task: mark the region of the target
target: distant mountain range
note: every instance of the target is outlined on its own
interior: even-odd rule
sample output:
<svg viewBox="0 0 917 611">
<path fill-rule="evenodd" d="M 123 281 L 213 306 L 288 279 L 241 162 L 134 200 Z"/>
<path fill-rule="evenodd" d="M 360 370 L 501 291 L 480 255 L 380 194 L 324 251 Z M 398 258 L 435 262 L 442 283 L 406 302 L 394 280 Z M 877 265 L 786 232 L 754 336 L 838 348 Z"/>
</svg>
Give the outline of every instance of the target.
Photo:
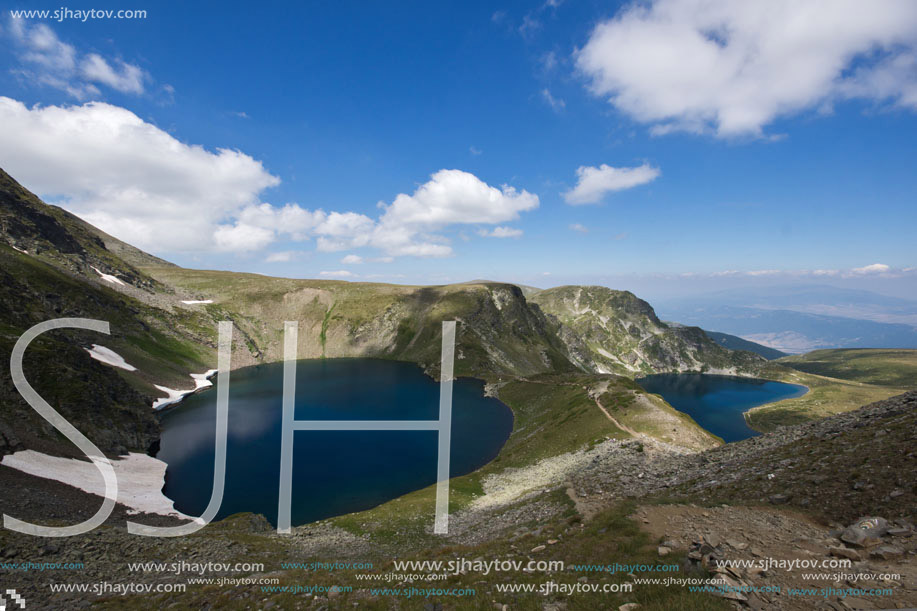
<svg viewBox="0 0 917 611">
<path fill-rule="evenodd" d="M 771 361 L 788 355 L 785 352 L 751 341 L 730 334 L 705 330 L 706 335 L 722 346 L 732 350 L 742 350 L 752 352 L 761 356 Z"/>
<path fill-rule="evenodd" d="M 657 308 L 666 319 L 703 327 L 711 331 L 730 334 L 788 353 L 800 353 L 822 348 L 917 348 L 917 302 L 883 295 L 868 291 L 844 289 L 822 285 L 763 288 L 717 292 L 700 298 L 662 301 Z"/>
</svg>

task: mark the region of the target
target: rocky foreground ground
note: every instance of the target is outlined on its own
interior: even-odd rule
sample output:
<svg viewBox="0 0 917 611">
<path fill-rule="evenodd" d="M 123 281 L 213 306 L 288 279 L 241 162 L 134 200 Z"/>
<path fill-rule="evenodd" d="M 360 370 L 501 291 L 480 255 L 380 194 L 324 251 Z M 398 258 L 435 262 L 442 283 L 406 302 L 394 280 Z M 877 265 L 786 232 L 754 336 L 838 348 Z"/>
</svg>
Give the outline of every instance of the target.
<svg viewBox="0 0 917 611">
<path fill-rule="evenodd" d="M 467 555 L 511 554 L 537 558 L 554 550 L 575 558 L 591 519 L 599 520 L 617 505 L 632 507 L 631 520 L 650 535 L 649 546 L 656 559 L 681 563 L 689 573 L 719 575 L 725 591 L 708 596 L 712 609 L 724 604 L 756 609 L 837 609 L 917 607 L 917 534 L 914 527 L 917 508 L 917 392 L 910 392 L 851 412 L 695 454 L 648 438 L 606 441 L 591 448 L 549 459 L 529 468 L 505 472 L 484 482 L 484 495 L 454 516 L 447 544 Z M 327 522 L 296 528 L 292 537 L 278 537 L 263 517 L 243 515 L 210 525 L 198 535 L 176 539 L 149 539 L 127 535 L 123 527 L 127 514 L 120 508 L 106 526 L 84 536 L 63 540 L 38 539 L 0 530 L 0 563 L 84 563 L 82 570 L 71 572 L 2 572 L 36 608 L 80 608 L 98 602 L 85 595 L 49 593 L 48 582 L 186 582 L 187 576 L 129 570 L 128 562 L 181 560 L 191 562 L 263 562 L 261 574 L 285 576 L 280 563 L 314 559 L 425 558 L 444 553 L 414 541 L 351 533 Z M 70 521 L 92 514 L 98 500 L 69 487 L 0 468 L 4 489 L 18 491 L 0 499 L 2 512 L 35 520 Z M 345 599 L 303 595 L 290 604 L 293 608 L 383 607 L 387 602 L 356 588 Z M 763 562 L 769 559 L 823 561 L 850 560 L 848 567 L 808 571 L 726 566 L 727 561 Z M 572 599 L 498 600 L 502 608 L 580 609 Z M 238 588 L 219 595 L 245 608 L 274 606 L 257 588 Z M 208 608 L 216 591 L 197 588 L 178 601 L 189 608 Z M 799 597 L 787 595 L 789 588 L 834 588 L 834 595 Z M 890 588 L 880 599 L 837 592 L 847 588 Z M 748 587 L 780 586 L 781 593 L 747 592 Z M 396 601 L 401 608 L 424 608 L 421 601 Z M 131 516 L 138 521 L 168 522 L 165 517 Z M 477 586 L 497 599 L 488 581 Z M 114 607 L 134 599 L 108 599 Z M 606 557 L 606 561 L 627 561 L 625 556 Z M 506 542 L 498 553 L 493 543 Z M 445 601 L 445 608 L 463 606 Z M 601 528 L 593 538 L 607 535 Z M 223 573 L 238 578 L 246 573 Z"/>
<path fill-rule="evenodd" d="M 571 477 L 571 492 L 582 512 L 588 513 L 624 497 L 662 499 L 669 503 L 642 506 L 634 516 L 660 542 L 659 555 L 676 555 L 723 576 L 733 588 L 779 586 L 784 594 L 737 592 L 725 595 L 739 607 L 758 609 L 840 609 L 911 608 L 917 606 L 917 458 L 917 392 L 913 391 L 843 414 L 695 454 L 676 453 L 650 440 L 623 443 L 618 450 L 595 457 L 588 467 Z M 769 558 L 819 561 L 850 560 L 850 567 L 821 570 L 723 569 L 724 560 L 765 561 Z M 835 589 L 815 604 L 810 597 L 794 599 L 784 595 L 790 589 Z M 879 599 L 848 594 L 849 589 L 891 588 L 894 593 Z"/>
</svg>

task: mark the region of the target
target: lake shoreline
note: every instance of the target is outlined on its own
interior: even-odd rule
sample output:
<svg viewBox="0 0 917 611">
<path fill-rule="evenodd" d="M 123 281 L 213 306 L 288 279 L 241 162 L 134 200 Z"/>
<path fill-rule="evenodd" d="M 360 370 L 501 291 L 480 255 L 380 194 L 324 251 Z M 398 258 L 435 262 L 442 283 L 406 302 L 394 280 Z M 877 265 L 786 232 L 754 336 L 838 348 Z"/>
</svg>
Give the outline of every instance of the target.
<svg viewBox="0 0 917 611">
<path fill-rule="evenodd" d="M 811 392 L 811 388 L 807 385 L 794 383 L 785 382 L 781 380 L 768 379 L 772 381 L 791 384 L 804 388 L 805 392 L 795 396 L 783 398 L 776 401 L 767 402 L 760 405 L 749 408 L 743 412 L 743 417 L 748 427 L 762 434 L 765 434 L 769 431 L 764 431 L 754 426 L 751 421 L 751 413 L 756 410 L 772 405 L 781 403 L 787 401 L 798 399 L 807 395 Z"/>
<path fill-rule="evenodd" d="M 721 438 L 724 443 L 731 443 L 766 433 L 751 425 L 749 414 L 757 409 L 804 396 L 811 391 L 807 386 L 766 377 L 753 377 L 690 372 L 683 373 L 655 374 L 636 380 L 647 390 L 660 395 L 675 409 L 690 416 L 706 431 Z"/>
</svg>

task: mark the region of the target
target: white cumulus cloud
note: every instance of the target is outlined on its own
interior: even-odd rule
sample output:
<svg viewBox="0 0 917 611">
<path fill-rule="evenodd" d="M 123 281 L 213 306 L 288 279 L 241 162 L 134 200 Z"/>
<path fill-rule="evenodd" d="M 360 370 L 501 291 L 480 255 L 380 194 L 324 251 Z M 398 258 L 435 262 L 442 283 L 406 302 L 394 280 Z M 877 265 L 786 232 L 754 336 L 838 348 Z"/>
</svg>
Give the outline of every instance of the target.
<svg viewBox="0 0 917 611">
<path fill-rule="evenodd" d="M 381 224 L 414 226 L 420 228 L 438 228 L 457 223 L 498 223 L 518 218 L 519 213 L 537 208 L 539 201 L 537 196 L 505 185 L 499 189 L 489 185 L 470 173 L 459 170 L 444 169 L 434 173 L 429 181 L 418 187 L 412 195 L 399 194 L 385 212 L 381 220 Z"/>
<path fill-rule="evenodd" d="M 617 168 L 603 164 L 598 167 L 580 166 L 576 172 L 578 181 L 576 186 L 563 194 L 567 203 L 575 205 L 597 203 L 608 193 L 632 188 L 652 181 L 660 175 L 660 170 L 647 164 L 630 168 Z"/>
<path fill-rule="evenodd" d="M 102 94 L 96 84 L 104 85 L 123 93 L 138 95 L 144 93 L 146 83 L 151 80 L 147 72 L 138 66 L 119 59 L 108 60 L 97 53 L 90 53 L 83 56 L 73 45 L 63 42 L 47 24 L 30 25 L 21 18 L 12 18 L 9 29 L 20 66 L 12 71 L 25 77 L 28 82 L 52 87 L 64 91 L 79 101 Z"/>
<path fill-rule="evenodd" d="M 538 208 L 539 200 L 537 195 L 505 185 L 499 188 L 491 186 L 470 173 L 454 169 L 443 169 L 433 174 L 429 181 L 418 187 L 413 194 L 398 194 L 390 206 L 383 206 L 385 211 L 376 224 L 368 243 L 393 256 L 408 255 L 427 257 L 441 257 L 453 254 L 447 238 L 436 232 L 452 225 L 471 224 L 496 224 L 517 219 L 520 213 Z"/>
<path fill-rule="evenodd" d="M 712 130 L 719 136 L 760 135 L 764 127 L 776 119 L 809 109 L 829 107 L 834 100 L 861 98 L 917 109 L 917 3 L 907 0 L 878 0 L 865 4 L 857 0 L 772 0 L 765 2 L 745 2 L 730 0 L 657 0 L 630 4 L 611 19 L 599 23 L 575 57 L 578 70 L 586 77 L 590 91 L 640 122 L 651 124 L 656 133 L 683 130 L 698 132 Z"/>
<path fill-rule="evenodd" d="M 520 229 L 503 226 L 498 226 L 489 231 L 485 229 L 478 230 L 478 234 L 483 237 L 502 238 L 514 238 L 521 237 L 524 232 Z"/>
<path fill-rule="evenodd" d="M 117 68 L 113 67 L 107 60 L 97 54 L 93 53 L 88 55 L 82 62 L 80 68 L 81 75 L 88 81 L 100 83 L 124 93 L 141 94 L 144 90 L 144 82 L 147 78 L 145 72 L 137 66 L 126 63 L 120 60 L 116 62 Z"/>
<path fill-rule="evenodd" d="M 25 185 L 49 201 L 60 204 L 105 231 L 136 246 L 159 253 L 207 251 L 246 252 L 260 251 L 282 237 L 295 242 L 314 240 L 316 251 L 329 252 L 368 247 L 381 251 L 380 256 L 367 260 L 386 263 L 396 256 L 441 257 L 453 254 L 445 229 L 461 224 L 494 225 L 517 219 L 521 213 L 538 207 L 539 196 L 505 185 L 497 189 L 468 172 L 444 169 L 435 173 L 411 194 L 400 193 L 375 219 L 359 212 L 311 210 L 292 202 L 279 207 L 261 201 L 262 191 L 281 182 L 255 159 L 235 149 L 210 149 L 185 143 L 121 107 L 99 102 L 73 106 L 27 107 L 19 101 L 0 96 L 0 165 Z M 493 236 L 504 237 L 517 230 L 498 228 Z"/>
<path fill-rule="evenodd" d="M 380 249 L 386 255 L 369 260 L 373 262 L 390 262 L 392 256 L 440 257 L 452 255 L 449 239 L 439 232 L 450 226 L 465 224 L 495 224 L 518 218 L 520 213 L 536 208 L 539 203 L 538 196 L 506 186 L 499 188 L 488 185 L 472 174 L 458 170 L 440 170 L 411 194 L 398 194 L 390 205 L 379 203 L 384 212 L 376 219 L 361 213 L 305 209 L 297 204 L 288 204 L 280 208 L 264 203 L 251 204 L 238 213 L 238 223 L 247 227 L 257 227 L 298 240 L 315 239 L 317 251 L 334 252 L 365 247 Z M 493 237 L 514 237 L 517 230 L 503 227 L 492 231 Z M 354 264 L 359 255 L 344 256 L 343 263 Z M 251 234 L 249 242 L 254 246 L 261 234 Z"/>
<path fill-rule="evenodd" d="M 213 234 L 216 250 L 230 252 L 245 252 L 261 250 L 274 241 L 274 233 L 266 229 L 242 223 L 237 223 L 233 225 L 222 225 L 217 227 Z"/>
<path fill-rule="evenodd" d="M 0 96 L 0 165 L 28 188 L 60 204 L 109 233 L 139 247 L 162 252 L 181 252 L 218 249 L 255 250 L 269 242 L 271 231 L 243 218 L 232 221 L 233 216 L 244 207 L 257 205 L 260 191 L 279 183 L 279 179 L 267 172 L 260 162 L 239 151 L 224 149 L 211 150 L 183 143 L 124 108 L 96 102 L 77 106 L 28 107 L 13 99 Z"/>
</svg>

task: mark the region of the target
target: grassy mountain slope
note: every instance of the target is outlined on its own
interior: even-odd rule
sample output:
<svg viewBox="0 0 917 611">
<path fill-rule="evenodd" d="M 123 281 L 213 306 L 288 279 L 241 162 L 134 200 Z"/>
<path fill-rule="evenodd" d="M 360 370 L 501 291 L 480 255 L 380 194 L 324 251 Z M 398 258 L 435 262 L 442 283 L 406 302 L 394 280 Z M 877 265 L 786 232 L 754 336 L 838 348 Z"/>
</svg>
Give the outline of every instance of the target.
<svg viewBox="0 0 917 611">
<path fill-rule="evenodd" d="M 761 374 L 762 378 L 806 386 L 809 390 L 805 395 L 759 406 L 746 412 L 746 420 L 752 428 L 765 432 L 774 431 L 777 427 L 800 424 L 856 409 L 869 403 L 879 401 L 901 393 L 906 389 L 887 386 L 881 386 L 817 375 L 795 370 L 772 361 Z"/>
<path fill-rule="evenodd" d="M 457 320 L 456 371 L 458 375 L 488 378 L 502 374 L 527 375 L 545 372 L 571 372 L 578 369 L 566 346 L 555 334 L 556 324 L 526 302 L 519 287 L 494 282 L 423 287 L 321 280 L 296 280 L 229 272 L 188 270 L 175 267 L 149 267 L 144 270 L 160 282 L 214 302 L 198 307 L 234 321 L 248 342 L 247 353 L 236 353 L 238 363 L 281 360 L 283 320 L 299 321 L 299 353 L 300 358 L 373 357 L 413 361 L 435 374 L 439 367 L 442 320 Z"/>
<path fill-rule="evenodd" d="M 618 291 L 598 286 L 564 286 L 542 291 L 532 296 L 531 300 L 569 329 L 585 343 L 596 370 L 630 375 L 664 372 L 698 371 L 711 373 L 754 374 L 760 370 L 765 360 L 754 353 L 730 351 L 711 340 L 701 329 L 694 327 L 669 326 L 659 319 L 649 304 L 626 291 Z"/>
<path fill-rule="evenodd" d="M 818 350 L 802 355 L 794 355 L 772 361 L 762 373 L 762 377 L 808 386 L 809 391 L 806 395 L 754 408 L 747 413 L 747 420 L 754 429 L 771 432 L 778 426 L 795 425 L 855 409 L 866 404 L 882 400 L 917 387 L 917 350 L 877 349 L 838 349 L 834 350 Z"/>
<path fill-rule="evenodd" d="M 8 355 L 23 332 L 39 322 L 64 317 L 88 318 L 110 322 L 111 336 L 76 330 L 60 330 L 42 336 L 27 350 L 24 369 L 28 380 L 39 393 L 104 451 L 117 454 L 127 450 L 144 451 L 159 438 L 159 427 L 150 407 L 153 398 L 164 395 L 153 386 L 190 387 L 188 372 L 205 370 L 215 359 L 215 322 L 205 313 L 190 310 L 158 307 L 152 304 L 169 297 L 169 289 L 138 269 L 135 264 L 165 263 L 105 234 L 58 207 L 46 205 L 0 170 L 0 351 Z M 0 368 L 0 403 L 3 417 L 0 423 L 0 454 L 27 446 L 65 456 L 76 451 L 27 405 L 13 386 L 8 367 Z M 97 343 L 117 352 L 138 371 L 130 372 L 93 361 L 86 349 Z M 121 283 L 103 280 L 102 273 L 119 279 Z"/>
<path fill-rule="evenodd" d="M 562 483 L 565 473 L 587 464 L 600 445 L 609 440 L 636 442 L 647 437 L 681 448 L 698 451 L 720 446 L 721 440 L 703 430 L 688 416 L 677 411 L 654 395 L 650 395 L 628 378 L 611 374 L 577 374 L 544 374 L 523 379 L 513 378 L 496 381 L 491 388 L 498 398 L 512 408 L 514 415 L 513 432 L 496 459 L 478 471 L 452 480 L 450 496 L 450 513 L 476 512 L 475 501 L 487 492 L 498 497 L 521 496 Z M 331 519 L 332 523 L 358 536 L 413 549 L 437 545 L 437 538 L 429 532 L 429 523 L 417 516 L 427 516 L 434 503 L 435 485 L 395 499 L 373 509 Z"/>
<path fill-rule="evenodd" d="M 797 370 L 813 374 L 868 384 L 905 388 L 917 388 L 917 350 L 879 349 L 837 349 L 835 350 L 818 350 L 802 355 L 795 355 L 780 359 L 780 363 Z"/>
<path fill-rule="evenodd" d="M 145 450 L 158 438 L 159 430 L 150 408 L 154 383 L 187 382 L 187 370 L 202 369 L 206 351 L 198 345 L 178 338 L 173 330 L 189 323 L 180 316 L 153 310 L 128 296 L 68 274 L 37 258 L 0 244 L 0 305 L 3 315 L 0 325 L 0 351 L 8 355 L 20 334 L 38 322 L 63 317 L 91 318 L 110 322 L 111 336 L 76 330 L 57 330 L 37 339 L 26 353 L 24 369 L 28 380 L 40 394 L 101 448 L 108 451 Z M 60 443 L 60 438 L 26 403 L 14 389 L 8 367 L 3 367 L 0 373 L 0 401 L 4 407 L 0 434 L 0 450 Z M 92 359 L 84 348 L 96 343 L 112 348 L 140 370 L 129 372 L 104 365 Z M 65 443 L 58 449 L 65 453 L 71 448 Z"/>
</svg>

